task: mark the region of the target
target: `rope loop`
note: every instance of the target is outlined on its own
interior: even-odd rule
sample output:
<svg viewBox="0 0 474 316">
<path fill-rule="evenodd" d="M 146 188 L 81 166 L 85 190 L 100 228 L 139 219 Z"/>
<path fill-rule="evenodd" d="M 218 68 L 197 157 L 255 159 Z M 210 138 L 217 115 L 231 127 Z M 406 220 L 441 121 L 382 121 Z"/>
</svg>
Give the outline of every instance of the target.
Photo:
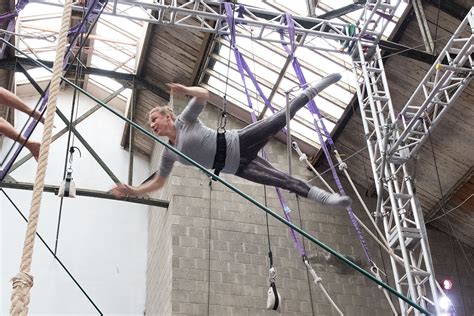
<svg viewBox="0 0 474 316">
<path fill-rule="evenodd" d="M 14 289 L 15 288 L 31 288 L 33 285 L 33 276 L 27 273 L 23 272 L 18 272 L 11 280 Z"/>
</svg>

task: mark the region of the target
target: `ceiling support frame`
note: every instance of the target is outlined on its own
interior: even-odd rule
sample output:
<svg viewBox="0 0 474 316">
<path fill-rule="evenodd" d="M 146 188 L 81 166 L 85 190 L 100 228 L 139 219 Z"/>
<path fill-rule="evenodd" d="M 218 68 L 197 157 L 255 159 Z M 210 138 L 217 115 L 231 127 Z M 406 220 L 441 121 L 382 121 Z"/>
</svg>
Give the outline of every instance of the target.
<svg viewBox="0 0 474 316">
<path fill-rule="evenodd" d="M 432 130 L 474 76 L 474 7 L 463 21 L 401 112 L 396 114 L 393 107 L 379 48 L 375 56 L 366 59 L 362 42 L 357 43 L 359 53 L 354 61 L 354 73 L 361 84 L 357 92 L 368 149 L 378 196 L 376 213 L 373 215 L 382 219 L 386 237 L 392 249 L 400 254 L 404 263 L 400 265 L 391 258 L 392 269 L 397 290 L 414 300 L 424 308 L 428 306 L 439 316 L 441 312 L 437 298 L 444 293 L 438 291 L 421 204 L 415 193 L 414 180 L 408 169 L 408 163 L 416 154 Z M 399 300 L 402 315 L 412 313 L 412 307 Z M 444 57 L 449 63 L 449 67 L 442 64 Z"/>
<path fill-rule="evenodd" d="M 414 11 L 416 15 L 421 34 L 422 36 L 426 51 L 432 54 L 435 53 L 434 50 L 434 44 L 430 31 L 427 20 L 426 18 L 421 0 L 412 0 L 412 3 Z"/>
</svg>

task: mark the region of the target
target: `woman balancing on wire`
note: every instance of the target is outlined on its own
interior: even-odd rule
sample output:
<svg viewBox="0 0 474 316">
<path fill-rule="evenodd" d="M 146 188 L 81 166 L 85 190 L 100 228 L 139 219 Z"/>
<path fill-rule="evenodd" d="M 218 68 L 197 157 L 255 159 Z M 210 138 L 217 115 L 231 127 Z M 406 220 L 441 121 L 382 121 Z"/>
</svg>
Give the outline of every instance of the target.
<svg viewBox="0 0 474 316">
<path fill-rule="evenodd" d="M 352 200 L 347 196 L 341 196 L 336 193 L 332 194 L 314 186 L 310 186 L 303 181 L 295 178 L 275 168 L 257 154 L 272 137 L 286 126 L 286 111 L 283 109 L 271 116 L 238 130 L 230 130 L 223 134 L 218 134 L 216 130 L 207 127 L 197 118 L 207 103 L 209 94 L 206 89 L 199 87 L 187 87 L 180 84 L 172 83 L 167 85 L 172 95 L 193 97 L 180 115 L 176 116 L 169 106 L 156 107 L 149 112 L 149 124 L 154 133 L 159 136 L 165 136 L 169 139 L 169 143 L 184 154 L 203 166 L 207 168 L 235 175 L 256 183 L 273 186 L 288 190 L 298 195 L 323 204 L 344 207 L 350 206 Z M 188 166 L 190 163 L 167 148 L 162 151 L 159 169 L 152 179 L 136 187 L 125 184 L 119 184 L 110 192 L 119 197 L 148 193 L 162 188 L 176 160 Z M 336 82 L 341 78 L 339 74 L 333 74 L 326 77 L 307 89 L 300 95 L 293 99 L 289 106 L 291 118 L 307 103 L 325 88 Z"/>
<path fill-rule="evenodd" d="M 39 155 L 40 147 L 40 143 L 31 140 L 27 140 L 19 133 L 18 133 L 10 123 L 4 119 L 0 117 L 0 134 L 2 134 L 9 138 L 22 144 L 29 149 L 34 158 L 37 160 Z M 41 113 L 28 107 L 24 102 L 11 92 L 3 88 L 0 88 L 0 105 L 5 105 L 23 112 L 34 117 L 36 120 L 40 120 L 43 124 L 45 119 L 41 117 Z"/>
</svg>

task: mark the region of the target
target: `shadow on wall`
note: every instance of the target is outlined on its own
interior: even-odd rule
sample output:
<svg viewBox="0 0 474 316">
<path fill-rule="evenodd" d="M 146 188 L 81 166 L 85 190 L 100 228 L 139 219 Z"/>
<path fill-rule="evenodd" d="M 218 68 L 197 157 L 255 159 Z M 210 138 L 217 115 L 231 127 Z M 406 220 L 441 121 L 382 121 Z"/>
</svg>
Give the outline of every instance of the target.
<svg viewBox="0 0 474 316">
<path fill-rule="evenodd" d="M 315 255 L 308 257 L 311 264 L 321 264 L 333 266 L 335 268 L 335 272 L 339 274 L 357 274 L 358 272 L 332 254 L 324 250 L 318 250 Z M 353 263 L 365 269 L 369 267 L 364 267 L 364 264 L 360 258 L 354 256 L 342 255 Z"/>
</svg>

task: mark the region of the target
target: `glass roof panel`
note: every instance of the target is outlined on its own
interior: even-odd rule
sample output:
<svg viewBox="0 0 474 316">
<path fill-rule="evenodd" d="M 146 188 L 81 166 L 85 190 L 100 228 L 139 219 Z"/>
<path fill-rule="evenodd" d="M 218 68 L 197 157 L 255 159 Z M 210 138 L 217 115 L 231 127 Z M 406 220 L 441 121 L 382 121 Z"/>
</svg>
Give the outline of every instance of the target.
<svg viewBox="0 0 474 316">
<path fill-rule="evenodd" d="M 148 12 L 139 6 L 124 5 L 111 1 L 105 10 L 116 15 L 102 15 L 90 40 L 90 47 L 85 47 L 84 52 L 90 54 L 89 66 L 97 68 L 134 74 L 136 67 L 136 59 L 140 38 L 144 35 L 142 19 L 146 19 L 150 16 Z M 345 109 L 354 97 L 356 81 L 352 73 L 350 56 L 337 52 L 341 44 L 336 41 L 318 38 L 313 40 L 323 49 L 318 50 L 299 47 L 295 52 L 307 82 L 312 83 L 333 72 L 340 73 L 343 77 L 341 81 L 325 90 L 315 101 L 328 123 L 328 129 L 332 129 L 343 114 Z M 285 94 L 290 90 L 293 97 L 299 90 L 299 82 L 291 64 L 288 65 L 287 53 L 279 42 L 281 36 L 270 32 L 264 36 L 273 42 L 254 40 L 257 34 L 253 34 L 254 30 L 247 25 L 237 25 L 237 31 L 253 38 L 237 37 L 237 45 L 266 96 L 271 98 L 272 104 L 276 110 L 283 108 L 286 103 Z M 20 14 L 19 23 L 19 32 L 34 36 L 22 37 L 17 44 L 21 50 L 31 57 L 53 61 L 57 45 L 55 41 L 63 8 L 31 2 Z M 218 37 L 220 52 L 211 56 L 211 67 L 205 70 L 205 84 L 214 92 L 222 97 L 227 90 L 227 98 L 243 109 L 248 110 L 248 102 L 233 54 L 229 50 L 229 45 L 226 39 Z M 353 0 L 342 0 L 338 1 L 322 0 L 318 1 L 314 12 L 310 12 L 307 0 L 268 0 L 264 1 L 238 0 L 242 4 L 259 8 L 269 12 L 288 12 L 296 16 L 320 15 L 345 6 L 354 4 Z M 306 110 L 302 110 L 295 116 L 294 133 L 303 139 L 311 139 L 310 143 L 317 147 L 316 138 L 306 133 L 311 131 L 313 124 L 311 114 Z M 258 114 L 270 115 L 252 82 L 247 78 L 246 84 L 251 96 L 252 103 Z M 332 20 L 344 23 L 354 23 L 364 11 L 358 10 Z M 99 83 L 106 88 L 121 85 L 118 83 L 110 83 L 113 79 L 96 76 L 90 76 L 91 81 Z M 50 74 L 40 70 L 33 70 L 33 77 L 44 78 Z M 396 25 L 398 18 L 394 18 L 386 34 L 387 38 Z M 396 16 L 401 16 L 408 5 L 402 2 Z M 20 81 L 26 79 L 20 75 L 16 78 Z M 142 1 L 142 3 L 154 3 L 153 0 Z"/>
<path fill-rule="evenodd" d="M 332 131 L 356 93 L 356 80 L 352 73 L 352 62 L 350 56 L 338 52 L 341 44 L 333 40 L 317 38 L 312 41 L 317 41 L 321 50 L 299 47 L 295 50 L 295 55 L 298 59 L 304 76 L 308 83 L 314 83 L 330 73 L 340 73 L 343 77 L 338 83 L 325 89 L 315 100 L 328 130 Z M 253 30 L 248 26 L 240 24 L 236 26 L 236 31 L 252 37 L 248 38 L 240 36 L 236 37 L 236 45 L 268 98 L 274 92 L 271 102 L 273 107 L 277 110 L 283 108 L 286 103 L 285 92 L 292 91 L 291 96 L 298 94 L 299 83 L 292 65 L 284 66 L 288 58 L 287 53 L 279 42 L 280 36 L 276 33 L 266 36 L 266 41 L 253 40 Z M 226 89 L 226 82 L 232 82 L 232 87 L 226 90 L 231 91 L 236 105 L 248 111 L 249 110 L 241 78 L 236 65 L 234 55 L 229 55 L 229 44 L 227 40 L 219 38 L 220 50 L 218 56 L 211 57 L 220 62 L 210 63 L 210 68 L 205 72 L 210 76 L 204 77 L 205 82 L 220 96 L 218 89 Z M 238 3 L 272 12 L 288 12 L 297 16 L 309 16 L 308 0 L 289 1 L 277 0 L 257 1 L 241 0 Z M 292 133 L 297 137 L 319 148 L 312 116 L 309 110 L 303 109 L 295 116 L 295 123 L 291 125 Z M 354 4 L 353 0 L 336 1 L 319 0 L 314 13 L 317 16 L 338 8 Z M 260 96 L 256 96 L 256 89 L 248 78 L 246 83 L 251 95 L 252 102 L 259 105 L 257 115 L 264 111 L 264 116 L 271 115 L 271 111 L 267 111 Z M 364 10 L 358 10 L 332 20 L 344 23 L 354 23 L 362 14 Z M 389 36 L 399 19 L 395 18 L 384 36 Z M 407 6 L 403 2 L 400 9 L 396 12 L 398 17 L 403 13 Z M 226 80 L 228 72 L 230 80 Z"/>
<path fill-rule="evenodd" d="M 96 25 L 95 32 L 91 33 L 89 37 L 91 47 L 84 47 L 84 52 L 91 55 L 89 66 L 102 69 L 128 73 L 136 73 L 136 60 L 138 43 L 143 33 L 144 22 L 137 20 L 130 20 L 125 17 L 132 14 L 135 18 L 148 17 L 148 13 L 139 8 L 118 4 L 111 3 L 104 9 L 108 12 L 114 11 L 118 14 L 113 16 L 103 14 Z M 17 45 L 27 56 L 48 61 L 54 61 L 57 43 L 57 36 L 63 9 L 59 7 L 37 3 L 30 3 L 20 12 L 18 25 L 20 33 L 31 36 L 21 37 Z M 90 76 L 91 81 L 101 86 L 108 87 L 118 87 L 122 85 L 112 79 L 101 76 Z M 43 70 L 35 70 L 29 72 L 35 80 L 47 80 L 51 78 L 51 74 Z M 26 77 L 21 74 L 17 74 L 17 84 L 28 82 Z M 129 92 L 124 92 L 120 95 L 125 98 Z M 50 36 L 46 41 L 45 36 Z M 24 57 L 19 52 L 17 55 Z M 141 2 L 152 2 L 151 0 Z"/>
</svg>

